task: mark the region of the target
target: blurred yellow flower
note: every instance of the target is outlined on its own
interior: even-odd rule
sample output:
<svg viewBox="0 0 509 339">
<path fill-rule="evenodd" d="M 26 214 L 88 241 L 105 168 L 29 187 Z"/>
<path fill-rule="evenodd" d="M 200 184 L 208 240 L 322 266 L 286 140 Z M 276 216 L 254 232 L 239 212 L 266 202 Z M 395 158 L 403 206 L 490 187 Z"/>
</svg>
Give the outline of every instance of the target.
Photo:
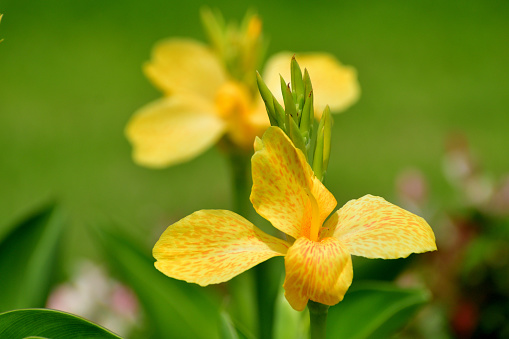
<svg viewBox="0 0 509 339">
<path fill-rule="evenodd" d="M 204 210 L 193 213 L 167 228 L 154 247 L 155 267 L 168 276 L 205 286 L 226 281 L 273 256 L 285 256 L 286 276 L 284 286 L 286 299 L 295 310 L 303 310 L 309 300 L 328 305 L 334 305 L 341 301 L 352 281 L 353 276 L 351 255 L 389 259 L 406 257 L 410 254 L 436 250 L 434 233 L 425 220 L 386 201 L 382 198 L 369 195 L 350 201 L 325 221 L 337 204 L 335 198 L 314 175 L 303 154 L 278 127 L 270 127 L 261 139 L 257 138 L 252 162 L 253 184 L 251 200 L 256 211 L 292 240 L 285 241 L 267 234 L 239 215 L 225 210 Z"/>
<path fill-rule="evenodd" d="M 250 65 L 243 68 L 236 63 L 229 63 L 224 60 L 229 54 L 222 49 L 217 53 L 202 43 L 188 39 L 169 39 L 156 45 L 152 53 L 152 58 L 144 67 L 145 73 L 155 86 L 163 92 L 165 96 L 139 109 L 128 123 L 126 130 L 127 137 L 133 146 L 133 159 L 140 165 L 157 168 L 168 166 L 188 160 L 202 153 L 224 136 L 238 149 L 249 152 L 255 137 L 260 136 L 270 124 L 262 101 L 257 94 L 254 68 L 254 42 L 261 33 L 261 23 L 255 15 L 248 23 L 245 34 L 241 36 L 251 48 L 241 46 L 243 41 L 238 42 L 240 50 L 247 50 L 251 53 L 244 53 L 243 60 Z M 318 54 L 297 55 L 302 66 L 308 68 L 316 91 L 315 106 L 319 112 L 328 102 L 332 111 L 344 110 L 358 99 L 359 91 L 355 69 L 341 65 L 331 54 Z M 280 88 L 278 73 L 284 74 L 288 73 L 288 62 L 292 55 L 288 53 L 282 53 L 274 56 L 268 60 L 264 78 L 269 80 L 269 88 L 273 90 Z M 230 65 L 228 72 L 225 65 Z"/>
</svg>

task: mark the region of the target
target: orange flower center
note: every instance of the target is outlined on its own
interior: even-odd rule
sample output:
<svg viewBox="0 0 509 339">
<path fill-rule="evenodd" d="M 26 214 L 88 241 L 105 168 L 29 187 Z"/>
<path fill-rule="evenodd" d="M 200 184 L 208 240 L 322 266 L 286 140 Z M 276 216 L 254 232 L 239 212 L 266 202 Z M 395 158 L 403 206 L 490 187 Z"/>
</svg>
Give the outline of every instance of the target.
<svg viewBox="0 0 509 339">
<path fill-rule="evenodd" d="M 312 241 L 318 241 L 320 228 L 321 227 L 319 217 L 319 210 L 317 202 L 315 198 L 312 193 L 308 190 L 306 188 L 306 194 L 308 195 L 309 201 L 310 201 L 312 210 L 311 211 L 311 222 L 309 234 L 309 239 Z"/>
<path fill-rule="evenodd" d="M 235 117 L 248 116 L 251 101 L 249 93 L 246 87 L 239 83 L 228 81 L 220 87 L 216 94 L 215 101 L 216 106 L 219 116 L 226 120 Z"/>
<path fill-rule="evenodd" d="M 268 119 L 266 125 L 264 119 L 260 125 L 254 108 L 254 104 L 249 91 L 246 86 L 238 82 L 228 81 L 220 87 L 216 94 L 215 100 L 216 110 L 219 116 L 227 122 L 228 128 L 228 136 L 236 145 L 247 150 L 251 150 L 255 137 L 262 134 L 266 127 L 268 127 Z"/>
</svg>

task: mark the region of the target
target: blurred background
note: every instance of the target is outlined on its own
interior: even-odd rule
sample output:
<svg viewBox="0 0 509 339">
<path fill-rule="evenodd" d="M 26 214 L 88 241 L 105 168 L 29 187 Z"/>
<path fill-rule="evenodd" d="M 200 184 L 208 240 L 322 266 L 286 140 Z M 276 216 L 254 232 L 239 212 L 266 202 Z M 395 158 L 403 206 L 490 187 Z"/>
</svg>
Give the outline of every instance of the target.
<svg viewBox="0 0 509 339">
<path fill-rule="evenodd" d="M 282 51 L 325 51 L 336 55 L 341 62 L 357 69 L 362 93 L 359 102 L 342 114 L 334 116 L 333 147 L 326 184 L 340 204 L 369 193 L 403 205 L 426 217 L 436 232 L 438 246 L 449 248 L 452 236 L 463 233 L 454 228 L 458 220 L 503 220 L 500 227 L 507 229 L 508 191 L 503 185 L 509 173 L 509 94 L 509 1 L 365 1 L 223 1 L 207 2 L 191 0 L 181 2 L 156 0 L 111 2 L 97 1 L 47 1 L 1 0 L 0 12 L 4 14 L 0 29 L 0 108 L 0 237 L 29 212 L 48 201 L 57 201 L 67 218 L 63 268 L 70 271 L 77 260 L 99 256 L 87 229 L 108 220 L 115 220 L 150 247 L 166 226 L 198 209 L 231 207 L 227 161 L 216 148 L 187 163 L 161 170 L 144 169 L 132 163 L 130 146 L 124 136 L 124 126 L 135 110 L 161 95 L 142 74 L 141 65 L 149 59 L 152 45 L 163 38 L 181 36 L 205 41 L 198 10 L 204 5 L 221 10 L 227 20 L 240 20 L 248 9 L 255 9 L 263 20 L 264 32 L 270 42 L 267 55 Z M 468 234 L 483 235 L 482 226 L 472 226 Z M 494 257 L 508 259 L 507 249 Z M 438 271 L 430 267 L 430 276 Z"/>
</svg>

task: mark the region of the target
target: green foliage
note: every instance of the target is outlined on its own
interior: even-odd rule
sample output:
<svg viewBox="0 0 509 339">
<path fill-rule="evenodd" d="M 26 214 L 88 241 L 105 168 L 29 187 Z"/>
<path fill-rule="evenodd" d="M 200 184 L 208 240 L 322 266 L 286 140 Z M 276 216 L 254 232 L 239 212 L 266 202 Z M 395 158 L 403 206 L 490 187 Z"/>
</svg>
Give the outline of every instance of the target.
<svg viewBox="0 0 509 339">
<path fill-rule="evenodd" d="M 52 281 L 52 276 L 58 260 L 59 243 L 64 225 L 60 214 L 53 206 L 49 206 L 34 214 L 14 227 L 11 231 L 0 243 L 0 311 L 5 311 L 13 309 L 31 307 L 43 307 L 50 289 Z"/>
<path fill-rule="evenodd" d="M 20 309 L 0 314 L 0 338 L 44 338 L 67 339 L 114 339 L 120 337 L 109 331 L 91 322 L 79 317 L 68 313 L 47 309 Z"/>
<path fill-rule="evenodd" d="M 234 326 L 231 318 L 228 313 L 224 312 L 221 312 L 221 324 L 220 328 L 221 338 L 226 339 L 239 339 L 239 337 L 237 331 Z"/>
<path fill-rule="evenodd" d="M 384 281 L 392 281 L 406 269 L 417 257 L 413 255 L 406 258 L 387 260 L 375 260 L 358 256 L 353 256 L 352 258 L 355 269 L 355 280 L 358 281 L 371 280 Z"/>
<path fill-rule="evenodd" d="M 218 338 L 220 316 L 218 299 L 208 290 L 193 284 L 189 284 L 169 278 L 154 268 L 153 259 L 149 252 L 121 233 L 111 230 L 102 230 L 97 230 L 106 258 L 112 271 L 117 273 L 135 292 L 139 297 L 146 314 L 147 325 L 153 332 L 153 338 L 195 338 L 211 339 Z"/>
<path fill-rule="evenodd" d="M 388 283 L 373 283 L 360 283 L 351 287 L 344 300 L 337 305 L 330 308 L 327 324 L 327 338 L 336 338 L 362 339 L 367 338 L 386 338 L 402 328 L 415 314 L 418 309 L 430 300 L 430 294 L 424 289 L 403 289 Z"/>
<path fill-rule="evenodd" d="M 309 316 L 307 308 L 302 312 L 295 311 L 286 300 L 284 296 L 284 291 L 281 285 L 276 301 L 275 305 L 274 328 L 274 339 L 304 339 L 308 338 L 309 326 Z"/>
</svg>

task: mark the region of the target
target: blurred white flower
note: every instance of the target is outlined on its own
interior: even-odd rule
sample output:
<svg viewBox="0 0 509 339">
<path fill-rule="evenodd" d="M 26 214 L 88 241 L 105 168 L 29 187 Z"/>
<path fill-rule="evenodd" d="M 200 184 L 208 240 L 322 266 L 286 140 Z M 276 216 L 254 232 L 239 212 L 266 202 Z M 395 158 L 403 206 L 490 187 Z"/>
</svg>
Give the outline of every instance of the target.
<svg viewBox="0 0 509 339">
<path fill-rule="evenodd" d="M 56 287 L 49 296 L 46 307 L 67 312 L 78 315 L 98 324 L 122 336 L 129 334 L 131 330 L 135 327 L 139 316 L 138 300 L 132 291 L 126 286 L 108 276 L 106 272 L 99 266 L 89 261 L 85 261 L 79 264 L 72 280 Z"/>
</svg>

